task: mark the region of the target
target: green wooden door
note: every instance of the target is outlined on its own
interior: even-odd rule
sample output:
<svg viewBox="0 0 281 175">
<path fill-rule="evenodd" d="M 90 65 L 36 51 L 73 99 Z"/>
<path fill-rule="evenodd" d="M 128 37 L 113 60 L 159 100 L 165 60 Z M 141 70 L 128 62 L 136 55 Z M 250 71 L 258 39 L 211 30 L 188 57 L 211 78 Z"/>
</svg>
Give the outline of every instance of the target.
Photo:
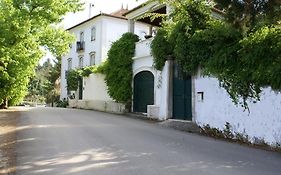
<svg viewBox="0 0 281 175">
<path fill-rule="evenodd" d="M 81 78 L 80 77 L 78 81 L 79 89 L 78 87 L 79 96 L 79 100 L 82 100 L 83 98 L 83 79 Z"/>
<path fill-rule="evenodd" d="M 188 120 L 192 120 L 192 91 L 191 86 L 192 88 L 191 81 L 191 76 L 186 75 L 182 72 L 180 67 L 176 64 L 175 63 L 174 70 L 173 89 L 173 118 L 175 119 Z"/>
<path fill-rule="evenodd" d="M 134 97 L 133 104 L 134 112 L 140 112 L 147 113 L 147 105 L 153 105 L 154 103 L 154 77 L 152 73 L 148 71 L 144 71 L 139 73 L 134 77 Z"/>
</svg>

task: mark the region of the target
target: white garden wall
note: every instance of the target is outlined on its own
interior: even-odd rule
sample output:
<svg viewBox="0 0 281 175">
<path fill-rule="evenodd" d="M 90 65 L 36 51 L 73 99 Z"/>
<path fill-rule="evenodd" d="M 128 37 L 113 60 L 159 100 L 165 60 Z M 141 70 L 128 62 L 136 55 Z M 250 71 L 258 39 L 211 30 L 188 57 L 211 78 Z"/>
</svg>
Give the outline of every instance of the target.
<svg viewBox="0 0 281 175">
<path fill-rule="evenodd" d="M 206 77 L 198 76 L 193 78 L 193 103 L 194 107 L 193 112 L 194 121 L 201 127 L 208 124 L 212 127 L 222 130 L 224 129 L 226 122 L 229 122 L 232 128 L 232 131 L 248 135 L 252 142 L 256 139 L 263 140 L 270 144 L 281 143 L 281 94 L 274 92 L 269 88 L 264 89 L 261 97 L 261 101 L 256 103 L 249 103 L 250 113 L 246 110 L 240 106 L 234 105 L 226 91 L 220 87 L 217 79 Z M 204 98 L 202 102 L 201 95 L 197 92 L 204 92 Z"/>
<path fill-rule="evenodd" d="M 83 100 L 92 100 L 109 101 L 113 101 L 110 97 L 107 92 L 107 87 L 105 82 L 104 79 L 105 76 L 102 74 L 92 74 L 88 77 L 84 77 L 83 80 Z"/>
</svg>

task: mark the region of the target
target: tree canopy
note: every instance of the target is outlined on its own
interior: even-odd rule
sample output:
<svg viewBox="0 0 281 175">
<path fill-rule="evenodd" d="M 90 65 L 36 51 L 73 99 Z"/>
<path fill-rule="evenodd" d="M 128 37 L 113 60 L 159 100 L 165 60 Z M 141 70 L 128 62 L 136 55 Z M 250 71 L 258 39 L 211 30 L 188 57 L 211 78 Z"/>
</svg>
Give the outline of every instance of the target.
<svg viewBox="0 0 281 175">
<path fill-rule="evenodd" d="M 38 103 L 45 104 L 49 104 L 53 102 L 58 102 L 59 100 L 60 91 L 59 82 L 61 66 L 60 59 L 53 60 L 53 64 L 50 59 L 46 59 L 48 60 L 41 65 L 40 64 L 36 66 L 35 71 L 35 76 L 31 78 L 28 87 L 28 93 L 25 97 L 25 101 L 33 102 Z"/>
<path fill-rule="evenodd" d="M 74 38 L 62 28 L 58 27 L 58 24 L 62 21 L 62 17 L 68 12 L 76 12 L 82 8 L 82 4 L 77 0 L 46 0 L 42 1 L 34 0 L 0 0 L 0 79 L 0 106 L 5 107 L 8 100 L 10 105 L 18 103 L 25 95 L 30 77 L 34 74 L 34 69 L 40 59 L 44 54 L 44 48 L 52 52 L 53 55 L 60 56 L 68 50 L 68 45 Z"/>
</svg>

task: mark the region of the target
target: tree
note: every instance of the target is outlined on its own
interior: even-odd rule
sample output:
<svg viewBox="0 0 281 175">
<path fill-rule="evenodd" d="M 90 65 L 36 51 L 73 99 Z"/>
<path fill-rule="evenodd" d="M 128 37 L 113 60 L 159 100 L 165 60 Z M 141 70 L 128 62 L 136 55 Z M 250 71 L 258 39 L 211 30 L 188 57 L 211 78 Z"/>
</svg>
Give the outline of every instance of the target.
<svg viewBox="0 0 281 175">
<path fill-rule="evenodd" d="M 263 26 L 274 25 L 279 24 L 281 17 L 281 0 L 214 0 L 218 8 L 225 12 L 224 16 L 226 21 L 246 34 Z"/>
<path fill-rule="evenodd" d="M 61 65 L 61 58 L 56 58 L 58 59 L 54 60 L 54 64 L 50 70 L 46 77 L 48 81 L 47 80 L 46 88 L 46 92 L 47 92 L 45 97 L 46 101 L 46 103 L 52 103 L 59 101 L 60 91 L 60 83 Z"/>
<path fill-rule="evenodd" d="M 50 50 L 54 56 L 60 56 L 68 50 L 68 45 L 74 38 L 62 28 L 58 27 L 57 23 L 61 22 L 63 16 L 68 12 L 75 12 L 81 9 L 82 5 L 78 0 L 47 0 L 43 1 L 31 0 L 0 0 L 0 75 L 0 108 L 7 107 L 8 101 L 10 105 L 20 102 L 25 95 L 30 77 L 34 74 L 34 69 L 40 59 L 44 53 L 43 48 Z"/>
<path fill-rule="evenodd" d="M 53 60 L 52 64 L 50 59 L 46 59 L 48 60 L 41 65 L 40 64 L 36 67 L 35 71 L 35 75 L 31 79 L 28 86 L 28 93 L 25 97 L 25 100 L 28 101 L 39 103 L 47 103 L 47 104 L 51 103 L 56 102 L 59 100 L 60 90 L 59 84 L 60 72 L 61 68 L 60 59 Z"/>
</svg>

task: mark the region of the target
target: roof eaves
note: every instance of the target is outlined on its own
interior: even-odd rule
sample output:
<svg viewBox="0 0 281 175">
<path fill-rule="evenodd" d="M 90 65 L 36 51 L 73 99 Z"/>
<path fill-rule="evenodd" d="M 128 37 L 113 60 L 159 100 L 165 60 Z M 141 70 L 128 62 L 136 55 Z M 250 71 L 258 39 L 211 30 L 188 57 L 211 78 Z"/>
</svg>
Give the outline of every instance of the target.
<svg viewBox="0 0 281 175">
<path fill-rule="evenodd" d="M 147 3 L 146 1 L 145 3 L 141 4 L 138 6 L 134 8 L 123 14 L 125 16 L 143 7 L 148 4 Z M 212 10 L 212 11 L 220 14 L 224 14 L 224 12 L 214 7 L 210 9 Z"/>
<path fill-rule="evenodd" d="M 105 16 L 119 19 L 127 20 L 127 18 L 126 17 L 122 17 L 108 14 L 104 13 L 100 13 L 100 14 L 94 16 L 90 18 L 75 25 L 65 30 L 70 30 L 75 28 L 92 20 L 96 18 L 101 16 Z"/>
</svg>

